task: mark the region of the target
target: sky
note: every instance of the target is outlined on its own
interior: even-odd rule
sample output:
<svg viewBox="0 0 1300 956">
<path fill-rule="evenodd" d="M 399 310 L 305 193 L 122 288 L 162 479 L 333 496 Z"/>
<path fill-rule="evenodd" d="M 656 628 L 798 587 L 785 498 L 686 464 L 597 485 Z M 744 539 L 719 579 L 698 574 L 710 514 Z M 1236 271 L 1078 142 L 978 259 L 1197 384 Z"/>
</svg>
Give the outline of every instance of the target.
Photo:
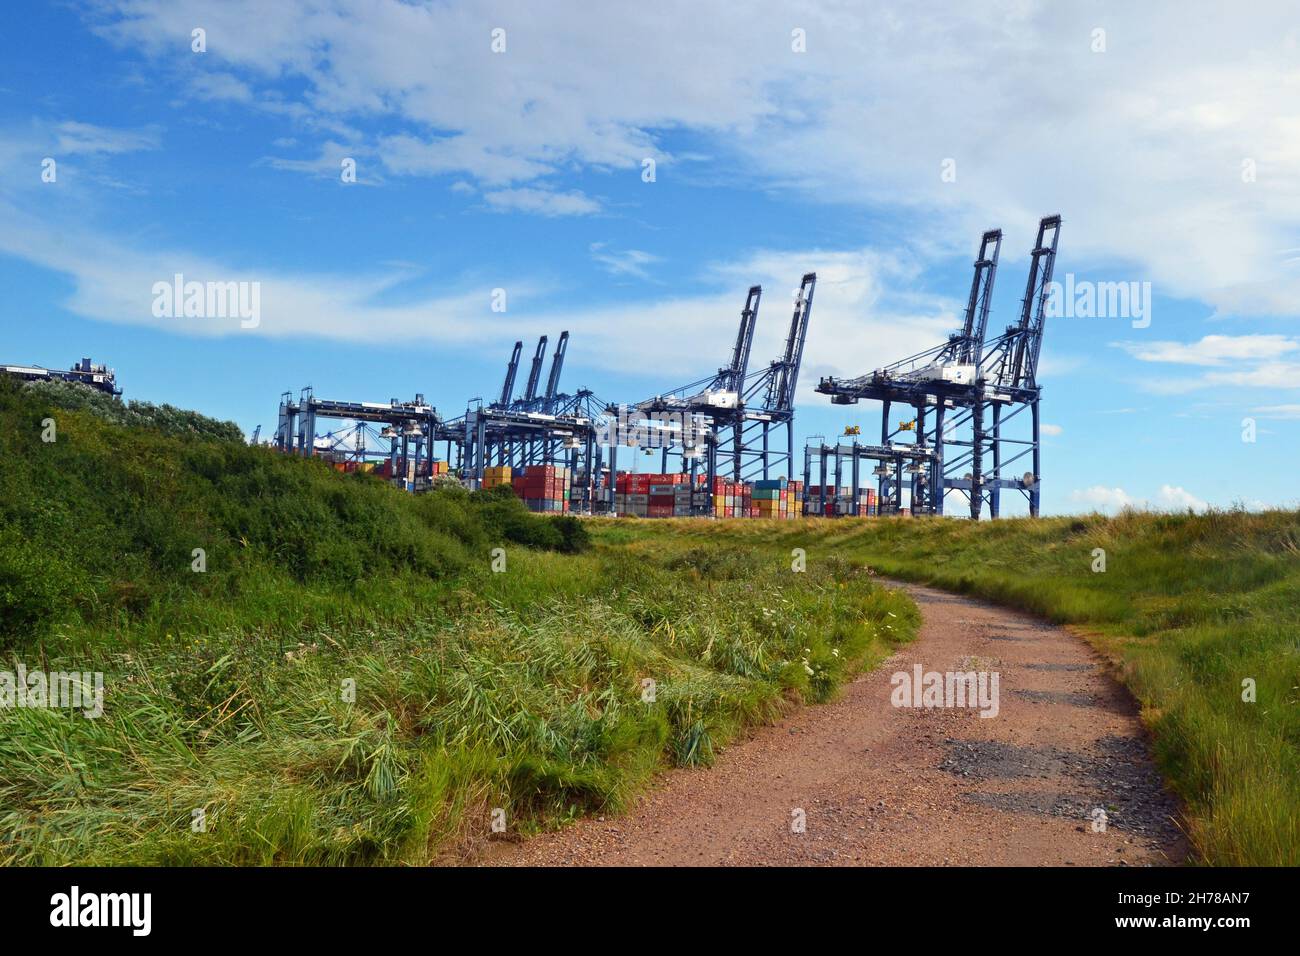
<svg viewBox="0 0 1300 956">
<path fill-rule="evenodd" d="M 1128 308 L 1062 308 L 1048 320 L 1043 349 L 1043 513 L 1119 509 L 1296 506 L 1300 495 L 1300 20 L 1288 3 L 919 2 L 714 5 L 668 1 L 649 4 L 100 0 L 29 4 L 0 31 L 0 361 L 66 367 L 84 355 L 114 367 L 127 398 L 175 404 L 272 432 L 280 393 L 311 385 L 318 396 L 360 402 L 424 396 L 448 418 L 497 393 L 514 340 L 572 333 L 561 389 L 588 388 L 606 402 L 633 402 L 709 375 L 727 362 L 748 285 L 765 287 L 753 352 L 755 366 L 779 355 L 801 274 L 819 274 L 797 403 L 797 438 L 878 428 L 878 406 L 832 406 L 812 389 L 822 375 L 857 376 L 943 341 L 960 323 L 981 231 L 1004 230 L 990 328 L 1016 321 L 1038 218 L 1063 216 L 1055 277 L 1081 291 L 1119 282 L 1136 293 Z M 157 286 L 185 281 L 257 284 L 257 321 L 159 307 Z"/>
</svg>

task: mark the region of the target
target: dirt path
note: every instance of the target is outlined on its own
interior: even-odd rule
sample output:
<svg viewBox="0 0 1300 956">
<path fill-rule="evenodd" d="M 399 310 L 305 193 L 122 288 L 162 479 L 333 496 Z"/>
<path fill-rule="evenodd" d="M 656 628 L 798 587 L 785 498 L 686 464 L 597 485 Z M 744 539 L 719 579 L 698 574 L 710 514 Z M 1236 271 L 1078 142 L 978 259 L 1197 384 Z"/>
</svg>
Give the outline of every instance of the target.
<svg viewBox="0 0 1300 956">
<path fill-rule="evenodd" d="M 835 704 L 805 708 L 725 750 L 713 768 L 672 770 L 623 817 L 583 820 L 566 829 L 521 843 L 493 842 L 483 862 L 501 865 L 1157 865 L 1180 861 L 1186 850 L 1172 819 L 1176 810 L 1150 761 L 1134 703 L 1083 641 L 1062 630 L 1007 610 L 926 588 L 908 586 L 925 619 L 917 641 L 850 685 Z M 927 671 L 986 671 L 999 673 L 999 714 L 984 720 L 974 709 L 907 709 L 891 706 L 891 675 L 911 671 L 916 663 Z M 1103 832 L 1095 832 L 1091 815 L 1098 806 L 1108 814 Z M 796 810 L 803 810 L 806 830 L 793 833 Z"/>
</svg>

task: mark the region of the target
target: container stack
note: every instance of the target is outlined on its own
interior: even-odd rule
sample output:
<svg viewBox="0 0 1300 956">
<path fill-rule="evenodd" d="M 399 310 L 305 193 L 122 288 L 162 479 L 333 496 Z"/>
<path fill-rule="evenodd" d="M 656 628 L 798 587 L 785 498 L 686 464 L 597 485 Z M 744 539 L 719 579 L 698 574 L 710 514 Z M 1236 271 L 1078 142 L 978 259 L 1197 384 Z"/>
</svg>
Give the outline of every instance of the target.
<svg viewBox="0 0 1300 956">
<path fill-rule="evenodd" d="M 748 517 L 749 500 L 747 487 L 744 483 L 731 481 L 723 478 L 715 478 L 713 509 L 715 517 Z"/>
<path fill-rule="evenodd" d="M 689 482 L 689 476 L 681 475 L 681 481 L 674 485 L 674 496 L 673 517 L 688 517 L 692 516 L 693 500 L 693 489 Z"/>
<path fill-rule="evenodd" d="M 849 514 L 849 488 L 829 485 L 824 486 L 825 502 L 825 512 L 820 511 L 823 486 L 811 485 L 806 492 L 806 513 L 810 515 L 820 515 L 831 516 Z"/>
<path fill-rule="evenodd" d="M 787 517 L 792 519 L 802 517 L 804 513 L 804 485 L 802 481 L 792 481 L 787 484 L 788 499 L 787 504 Z"/>
<path fill-rule="evenodd" d="M 524 467 L 523 474 L 513 477 L 512 483 L 515 494 L 522 499 L 530 510 L 537 512 L 566 512 L 570 509 L 568 497 L 570 486 L 569 470 L 564 467 L 549 465 L 532 465 Z"/>
<path fill-rule="evenodd" d="M 503 485 L 513 485 L 512 467 L 503 465 L 485 467 L 481 488 L 486 489 Z"/>
<path fill-rule="evenodd" d="M 648 517 L 673 517 L 679 514 L 678 508 L 684 506 L 684 511 L 680 514 L 689 515 L 690 491 L 686 474 L 653 474 L 648 476 Z"/>
<path fill-rule="evenodd" d="M 788 514 L 788 483 L 785 478 L 757 480 L 752 485 L 752 499 L 754 516 L 761 518 L 784 519 Z"/>
<path fill-rule="evenodd" d="M 862 488 L 858 490 L 858 509 L 857 514 L 861 517 L 876 517 L 878 512 L 877 501 L 878 496 L 876 490 L 869 488 Z"/>
<path fill-rule="evenodd" d="M 632 515 L 640 517 L 648 517 L 650 475 L 622 473 L 616 477 L 615 488 L 614 509 L 616 513 Z"/>
</svg>

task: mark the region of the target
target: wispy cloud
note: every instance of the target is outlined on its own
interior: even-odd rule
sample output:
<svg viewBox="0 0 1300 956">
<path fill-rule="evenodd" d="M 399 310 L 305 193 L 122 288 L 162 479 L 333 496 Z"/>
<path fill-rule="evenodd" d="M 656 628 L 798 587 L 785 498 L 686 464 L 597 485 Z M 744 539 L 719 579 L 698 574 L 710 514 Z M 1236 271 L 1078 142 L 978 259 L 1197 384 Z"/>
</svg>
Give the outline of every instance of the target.
<svg viewBox="0 0 1300 956">
<path fill-rule="evenodd" d="M 1187 343 L 1172 341 L 1137 342 L 1116 342 L 1111 345 L 1125 351 L 1141 362 L 1198 366 L 1211 369 L 1198 375 L 1170 378 L 1143 378 L 1140 383 L 1142 389 L 1156 394 L 1177 395 L 1214 387 L 1290 389 L 1300 388 L 1300 362 L 1285 359 L 1300 350 L 1300 340 L 1288 336 L 1272 334 L 1232 336 L 1212 335 Z"/>
<path fill-rule="evenodd" d="M 1262 417 L 1270 419 L 1293 420 L 1300 420 L 1300 404 L 1280 404 L 1268 406 L 1260 406 L 1253 409 L 1253 413 Z"/>
<path fill-rule="evenodd" d="M 53 136 L 53 148 L 58 155 L 115 154 L 154 149 L 159 146 L 160 131 L 153 127 L 135 130 L 110 128 L 82 122 L 69 120 L 56 124 L 51 131 Z"/>
<path fill-rule="evenodd" d="M 606 242 L 597 242 L 590 245 L 589 250 L 593 260 L 599 263 L 609 273 L 616 276 L 630 276 L 642 279 L 649 279 L 648 266 L 660 261 L 660 257 L 641 250 L 633 249 L 618 251 L 609 248 Z"/>
<path fill-rule="evenodd" d="M 1137 499 L 1122 488 L 1099 485 L 1071 492 L 1070 499 L 1073 503 L 1105 513 L 1113 513 L 1126 509 L 1147 509 L 1159 511 L 1205 511 L 1210 505 L 1181 486 L 1163 484 L 1153 499 Z"/>
<path fill-rule="evenodd" d="M 1300 184 L 1286 172 L 1300 162 L 1300 124 L 1290 122 L 1297 85 L 1293 12 L 1287 2 L 1256 3 L 1247 17 L 1210 0 L 1188 0 L 1175 14 L 1167 5 L 1133 4 L 1106 10 L 1107 51 L 1094 51 L 1095 10 L 1036 0 L 1005 0 L 930 16 L 906 0 L 890 0 L 861 11 L 838 3 L 808 3 L 793 23 L 786 4 L 759 0 L 741 20 L 680 0 L 664 0 L 651 18 L 623 5 L 519 4 L 502 13 L 485 3 L 413 4 L 392 0 L 212 4 L 198 0 L 106 0 L 93 25 L 102 35 L 176 74 L 178 88 L 280 114 L 306 132 L 353 130 L 390 175 L 466 175 L 488 188 L 533 188 L 573 172 L 636 175 L 645 156 L 674 166 L 665 142 L 674 130 L 691 136 L 692 152 L 712 154 L 714 175 L 742 174 L 756 185 L 900 210 L 940 236 L 964 236 L 991 223 L 1023 229 L 1044 212 L 1065 212 L 1074 261 L 1124 262 L 1162 288 L 1208 302 L 1222 315 L 1256 312 L 1296 315 L 1300 273 L 1294 266 L 1295 222 L 1300 220 Z M 558 191 L 496 193 L 492 208 L 552 215 L 590 214 L 592 201 Z M 200 21 L 208 31 L 208 51 L 200 61 L 174 56 Z M 1061 163 L 1061 139 L 1043 132 L 1043 116 L 1087 146 Z M 792 52 L 787 23 L 807 31 L 807 53 Z M 989 152 L 987 130 L 998 129 L 1015 150 Z M 1176 15 L 1179 43 L 1162 45 L 1149 39 L 1168 35 Z M 890 130 L 888 142 L 860 135 L 864 127 Z M 493 52 L 491 29 L 504 28 L 505 47 Z M 940 179 L 941 162 L 953 160 L 956 179 Z M 952 90 L 997 90 L 975 101 Z"/>
<path fill-rule="evenodd" d="M 529 187 L 495 190 L 484 193 L 484 198 L 491 209 L 497 212 L 522 211 L 551 217 L 591 215 L 600 211 L 600 204 L 579 191 L 561 192 Z"/>
<path fill-rule="evenodd" d="M 1275 359 L 1300 349 L 1300 340 L 1277 334 L 1255 334 L 1251 335 L 1208 335 L 1195 342 L 1186 343 L 1171 341 L 1133 342 L 1112 343 L 1140 361 L 1207 366 L 1221 366 L 1238 361 Z"/>
</svg>

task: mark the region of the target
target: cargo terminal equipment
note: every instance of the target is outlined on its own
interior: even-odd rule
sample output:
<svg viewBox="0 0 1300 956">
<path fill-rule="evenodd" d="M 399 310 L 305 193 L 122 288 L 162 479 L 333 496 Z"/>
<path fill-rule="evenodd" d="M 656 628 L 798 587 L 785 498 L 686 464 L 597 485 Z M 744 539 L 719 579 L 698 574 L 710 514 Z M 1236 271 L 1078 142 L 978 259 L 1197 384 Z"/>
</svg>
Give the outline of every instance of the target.
<svg viewBox="0 0 1300 956">
<path fill-rule="evenodd" d="M 988 327 L 1003 235 L 997 228 L 982 234 L 961 329 L 939 345 L 856 378 L 823 377 L 815 388 L 835 405 L 880 402 L 880 442 L 863 442 L 857 427 L 829 445 L 822 437 L 805 445 L 801 480 L 795 480 L 795 398 L 818 276 L 805 273 L 796 292 L 783 351 L 765 367 L 751 371 L 750 359 L 762 295 L 760 285 L 748 288 L 730 361 L 710 376 L 630 404 L 604 403 L 589 390 L 559 391 L 570 334 L 561 332 L 543 388 L 548 338 L 538 339 L 524 388 L 516 390 L 524 342 L 515 341 L 502 384 L 490 400 L 472 399 L 462 415 L 446 420 L 418 394 L 412 402 L 377 403 L 317 400 L 310 388 L 283 395 L 274 445 L 286 453 L 331 455 L 341 466 L 374 470 L 411 491 L 423 490 L 444 474 L 473 489 L 507 484 L 538 509 L 657 516 L 943 515 L 948 496 L 959 497 L 970 518 L 1001 516 L 1003 491 L 1023 493 L 1032 516 L 1039 514 L 1041 479 L 1039 360 L 1061 220 L 1056 214 L 1040 220 L 1018 320 L 990 338 Z M 658 457 L 659 473 L 639 476 L 618 469 L 619 448 Z M 316 435 L 319 418 L 348 422 L 341 430 Z"/>
</svg>

